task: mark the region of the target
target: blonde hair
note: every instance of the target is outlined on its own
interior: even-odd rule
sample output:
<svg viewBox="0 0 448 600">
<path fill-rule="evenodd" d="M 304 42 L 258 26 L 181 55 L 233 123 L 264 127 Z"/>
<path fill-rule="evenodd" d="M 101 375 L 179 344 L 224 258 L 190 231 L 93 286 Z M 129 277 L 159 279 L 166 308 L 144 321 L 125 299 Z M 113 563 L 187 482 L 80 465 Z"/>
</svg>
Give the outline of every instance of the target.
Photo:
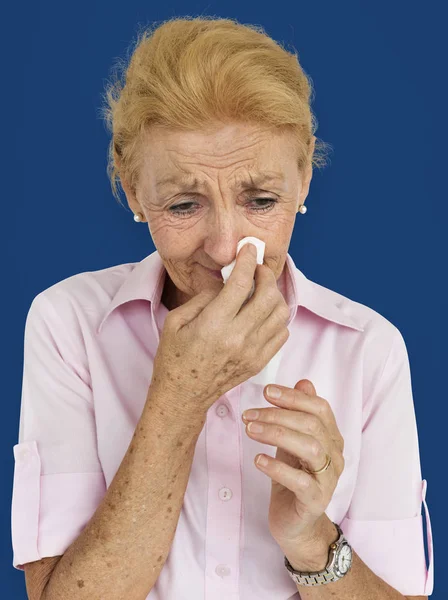
<svg viewBox="0 0 448 600">
<path fill-rule="evenodd" d="M 326 151 L 332 147 L 316 138 L 314 151 L 311 157 L 309 148 L 317 128 L 317 120 L 309 107 L 314 95 L 312 81 L 303 70 L 299 62 L 297 51 L 289 52 L 267 35 L 261 26 L 241 24 L 231 18 L 188 17 L 168 19 L 156 28 L 156 23 L 142 30 L 130 48 L 132 53 L 128 61 L 119 58 L 103 97 L 106 106 L 100 109 L 112 138 L 109 145 L 107 171 L 114 196 L 120 201 L 117 185 L 118 178 L 124 177 L 135 194 L 141 162 L 141 143 L 144 135 L 153 126 L 186 131 L 204 130 L 231 122 L 270 126 L 280 131 L 289 130 L 293 132 L 297 147 L 299 172 L 310 162 L 317 167 L 326 165 Z"/>
</svg>

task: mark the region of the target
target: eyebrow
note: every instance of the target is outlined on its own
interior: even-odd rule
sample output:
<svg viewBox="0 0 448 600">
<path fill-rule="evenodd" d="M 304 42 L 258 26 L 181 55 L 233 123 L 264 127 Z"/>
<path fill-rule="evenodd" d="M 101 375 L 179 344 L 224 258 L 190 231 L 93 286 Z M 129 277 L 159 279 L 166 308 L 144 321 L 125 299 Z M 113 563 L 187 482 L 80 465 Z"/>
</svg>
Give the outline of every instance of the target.
<svg viewBox="0 0 448 600">
<path fill-rule="evenodd" d="M 186 191 L 193 191 L 207 186 L 206 182 L 200 181 L 195 177 L 192 181 L 192 175 L 173 175 L 160 179 L 156 184 L 156 190 L 160 192 L 163 188 L 171 186 L 176 187 L 181 187 Z M 266 183 L 275 181 L 284 182 L 285 178 L 282 173 L 274 172 L 259 174 L 249 175 L 249 180 L 239 181 L 233 186 L 233 189 L 238 188 L 245 190 L 255 190 L 260 189 L 258 186 Z"/>
</svg>

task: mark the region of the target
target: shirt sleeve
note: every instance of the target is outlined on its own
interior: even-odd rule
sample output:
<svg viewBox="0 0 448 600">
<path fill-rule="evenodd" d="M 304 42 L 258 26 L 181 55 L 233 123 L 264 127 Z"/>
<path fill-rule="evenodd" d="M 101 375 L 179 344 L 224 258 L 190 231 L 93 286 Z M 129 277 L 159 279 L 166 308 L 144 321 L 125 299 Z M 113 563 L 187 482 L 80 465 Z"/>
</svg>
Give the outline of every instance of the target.
<svg viewBox="0 0 448 600">
<path fill-rule="evenodd" d="M 13 567 L 22 571 L 25 563 L 63 554 L 90 520 L 106 491 L 105 481 L 97 452 L 95 417 L 89 373 L 82 335 L 73 307 L 59 292 L 46 297 L 47 290 L 34 298 L 28 313 L 25 326 L 22 394 L 18 443 L 13 447 L 14 461 L 14 475 L 11 512 Z"/>
<path fill-rule="evenodd" d="M 433 591 L 433 578 L 434 562 L 431 523 L 425 498 L 428 481 L 422 480 L 418 436 L 412 390 L 409 360 L 405 342 L 399 330 L 394 326 L 394 337 L 382 371 L 363 408 L 363 427 L 359 468 L 355 489 L 349 509 L 340 526 L 354 550 L 368 567 L 388 584 L 404 595 L 430 595 Z M 427 569 L 425 556 L 422 511 L 422 501 L 425 509 L 429 565 Z"/>
</svg>

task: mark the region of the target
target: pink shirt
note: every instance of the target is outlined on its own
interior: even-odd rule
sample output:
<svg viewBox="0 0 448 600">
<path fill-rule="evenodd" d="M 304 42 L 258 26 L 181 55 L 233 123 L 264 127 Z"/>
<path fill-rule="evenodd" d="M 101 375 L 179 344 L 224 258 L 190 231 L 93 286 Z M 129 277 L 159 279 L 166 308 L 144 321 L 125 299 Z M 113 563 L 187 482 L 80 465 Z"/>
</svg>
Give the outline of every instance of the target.
<svg viewBox="0 0 448 600">
<path fill-rule="evenodd" d="M 198 439 L 191 472 L 173 544 L 159 578 L 147 598 L 153 600 L 181 599 L 210 600 L 298 600 L 300 596 L 283 563 L 283 553 L 267 529 L 271 479 L 254 466 L 255 455 L 261 452 L 275 457 L 276 448 L 248 438 L 241 415 L 248 408 L 273 407 L 263 397 L 263 386 L 275 382 L 292 388 L 303 377 L 312 381 L 319 396 L 329 400 L 345 443 L 345 467 L 325 514 L 340 526 L 353 548 L 371 570 L 404 595 L 430 595 L 433 590 L 433 550 L 431 524 L 425 497 L 427 482 L 422 480 L 418 439 L 407 350 L 401 332 L 379 313 L 307 279 L 288 254 L 280 285 L 290 308 L 289 337 L 268 382 L 263 371 L 221 396 L 208 410 L 205 424 Z M 157 250 L 141 261 L 74 275 L 37 294 L 31 305 L 25 327 L 23 383 L 18 444 L 13 447 L 15 462 L 12 508 L 13 567 L 20 569 L 24 563 L 63 554 L 88 523 L 114 477 L 127 450 L 141 414 L 152 377 L 152 365 L 168 310 L 161 302 L 165 270 Z M 425 562 L 422 502 L 425 508 L 429 565 Z"/>
</svg>

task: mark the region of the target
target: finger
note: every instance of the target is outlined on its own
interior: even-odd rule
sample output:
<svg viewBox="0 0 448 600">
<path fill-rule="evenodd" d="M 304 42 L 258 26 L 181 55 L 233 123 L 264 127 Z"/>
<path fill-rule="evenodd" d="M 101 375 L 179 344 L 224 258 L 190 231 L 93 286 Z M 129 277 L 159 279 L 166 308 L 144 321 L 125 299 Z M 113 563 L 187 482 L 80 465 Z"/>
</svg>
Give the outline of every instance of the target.
<svg viewBox="0 0 448 600">
<path fill-rule="evenodd" d="M 254 275 L 257 264 L 257 249 L 253 244 L 248 243 L 241 248 L 236 257 L 235 261 L 235 265 L 227 281 L 224 285 L 218 296 L 211 302 L 207 310 L 219 313 L 230 320 L 236 316 L 247 299 L 251 290 L 254 279 Z"/>
<path fill-rule="evenodd" d="M 294 458 L 300 460 L 302 464 L 305 463 L 308 471 L 318 471 L 326 464 L 327 454 L 331 454 L 331 450 L 324 447 L 321 442 L 309 435 L 292 430 L 287 427 L 271 424 L 262 423 L 257 421 L 256 423 L 250 423 L 246 429 L 249 437 L 261 443 L 280 448 L 285 451 Z M 263 431 L 253 431 L 257 427 L 263 427 Z"/>
<path fill-rule="evenodd" d="M 327 400 L 318 396 L 311 396 L 299 390 L 276 384 L 274 387 L 279 388 L 282 393 L 281 398 L 274 398 L 269 395 L 267 391 L 270 386 L 265 387 L 264 392 L 265 398 L 270 402 L 280 407 L 284 407 L 294 411 L 302 411 L 313 415 L 321 421 L 328 431 L 330 437 L 337 445 L 343 449 L 344 445 L 344 441 L 337 425 L 335 417 L 331 406 Z"/>
<path fill-rule="evenodd" d="M 320 419 L 314 415 L 306 412 L 279 408 L 260 408 L 256 419 L 249 414 L 249 419 L 243 414 L 243 421 L 247 424 L 251 421 L 255 421 L 259 423 L 275 425 L 290 429 L 292 431 L 303 434 L 319 441 L 323 446 L 328 448 L 333 442 L 328 431 Z"/>
<path fill-rule="evenodd" d="M 310 513 L 318 517 L 325 508 L 323 505 L 324 495 L 322 490 L 315 478 L 301 469 L 297 469 L 285 463 L 265 454 L 256 455 L 255 462 L 256 467 L 267 474 L 274 482 L 283 486 L 295 494 L 306 506 Z M 267 460 L 267 464 L 263 465 L 256 460 L 261 456 Z"/>
</svg>

